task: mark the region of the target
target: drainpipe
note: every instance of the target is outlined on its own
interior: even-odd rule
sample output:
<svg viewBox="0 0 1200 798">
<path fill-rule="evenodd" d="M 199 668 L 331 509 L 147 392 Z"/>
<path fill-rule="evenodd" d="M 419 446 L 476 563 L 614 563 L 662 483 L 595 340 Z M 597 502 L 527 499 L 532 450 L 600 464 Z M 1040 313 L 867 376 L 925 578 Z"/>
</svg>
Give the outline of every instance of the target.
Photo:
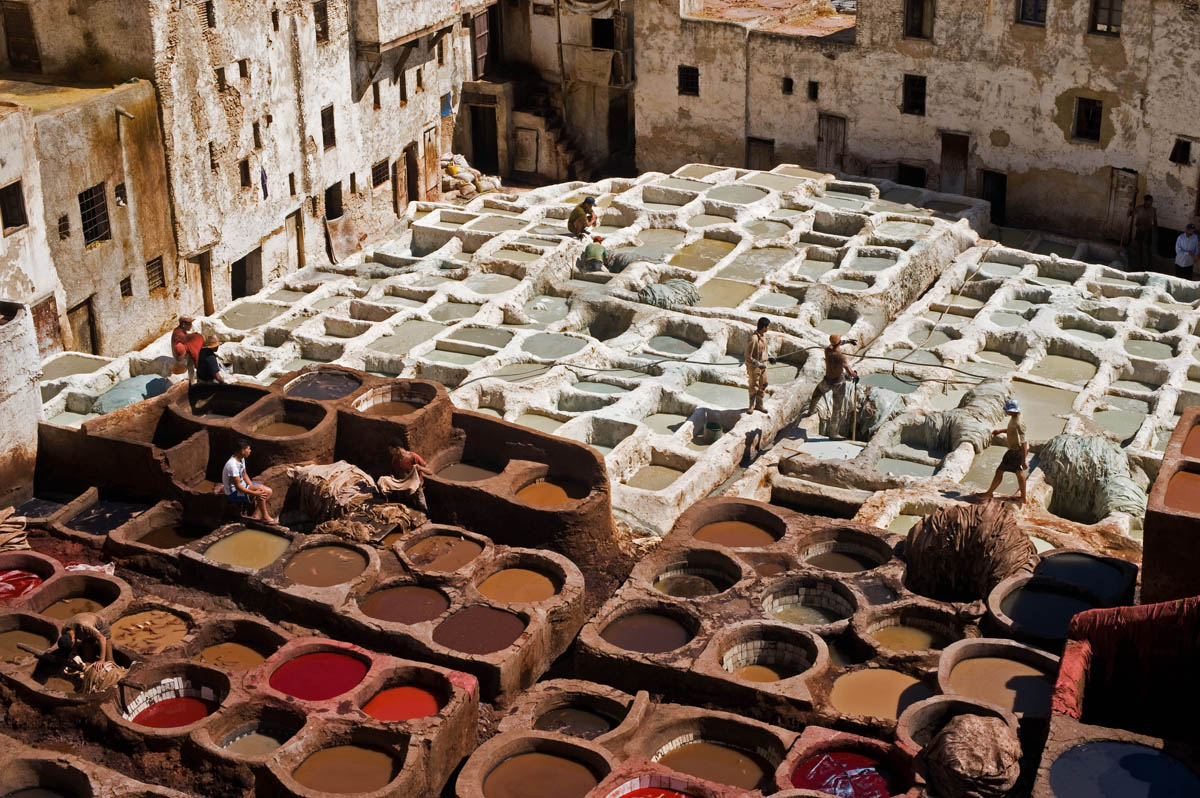
<svg viewBox="0 0 1200 798">
<path fill-rule="evenodd" d="M 750 122 L 749 115 L 750 101 L 750 44 L 751 28 L 745 26 L 744 59 L 744 132 L 743 136 L 744 142 L 744 164 L 748 169 L 749 165 L 749 154 Z"/>
</svg>

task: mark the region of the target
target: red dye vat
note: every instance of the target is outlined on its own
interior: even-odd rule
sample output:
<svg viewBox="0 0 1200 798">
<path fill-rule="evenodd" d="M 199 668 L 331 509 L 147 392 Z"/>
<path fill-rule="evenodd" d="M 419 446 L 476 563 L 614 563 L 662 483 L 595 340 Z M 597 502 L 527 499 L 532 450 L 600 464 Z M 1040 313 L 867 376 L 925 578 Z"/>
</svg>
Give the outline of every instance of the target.
<svg viewBox="0 0 1200 798">
<path fill-rule="evenodd" d="M 365 713 L 381 721 L 403 721 L 435 715 L 442 708 L 438 698 L 431 691 L 411 686 L 389 688 L 377 694 L 362 708 Z"/>
<path fill-rule="evenodd" d="M 891 794 L 888 776 L 880 763 L 866 756 L 850 752 L 830 752 L 816 755 L 804 760 L 793 773 L 791 779 L 793 787 L 827 792 L 842 798 L 888 798 Z"/>
<path fill-rule="evenodd" d="M 43 579 L 35 573 L 25 570 L 13 569 L 0 571 L 0 601 L 18 598 L 30 592 L 42 584 Z"/>
<path fill-rule="evenodd" d="M 694 796 L 668 789 L 657 787 L 647 787 L 638 789 L 623 795 L 622 798 L 694 798 Z"/>
<path fill-rule="evenodd" d="M 213 706 L 207 702 L 191 697 L 175 697 L 156 702 L 142 711 L 132 719 L 135 724 L 152 728 L 171 728 L 184 726 L 196 722 L 209 715 L 213 710 Z"/>
<path fill-rule="evenodd" d="M 346 692 L 361 682 L 368 670 L 366 663 L 354 657 L 335 652 L 317 652 L 299 656 L 285 663 L 273 672 L 269 681 L 270 686 L 279 692 L 305 700 L 314 701 L 327 700 Z"/>
</svg>

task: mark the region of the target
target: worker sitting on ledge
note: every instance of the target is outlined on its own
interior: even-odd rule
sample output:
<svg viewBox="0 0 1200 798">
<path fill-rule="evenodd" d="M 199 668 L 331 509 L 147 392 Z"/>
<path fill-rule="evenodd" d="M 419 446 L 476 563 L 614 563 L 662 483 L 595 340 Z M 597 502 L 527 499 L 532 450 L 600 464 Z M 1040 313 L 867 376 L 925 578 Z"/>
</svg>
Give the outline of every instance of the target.
<svg viewBox="0 0 1200 798">
<path fill-rule="evenodd" d="M 221 364 L 216 353 L 220 345 L 219 339 L 214 335 L 210 335 L 206 341 L 204 347 L 200 350 L 196 366 L 196 381 L 202 384 L 223 383 L 227 381 L 221 370 Z"/>
<path fill-rule="evenodd" d="M 1027 466 L 1028 449 L 1025 426 L 1020 418 L 1020 410 L 1018 402 L 1009 398 L 1004 407 L 1004 411 L 1009 417 L 1008 425 L 1004 428 L 993 430 L 993 435 L 1006 434 L 1007 450 L 995 472 L 991 485 L 981 496 L 986 500 L 991 499 L 1002 480 L 1005 472 L 1013 472 L 1016 476 L 1019 488 L 1020 501 L 1023 505 L 1027 500 L 1025 470 Z"/>
<path fill-rule="evenodd" d="M 603 239 L 601 236 L 594 236 L 591 243 L 586 246 L 581 257 L 582 263 L 581 271 L 590 272 L 606 271 L 609 255 L 602 243 Z"/>
<path fill-rule="evenodd" d="M 598 219 L 594 210 L 596 201 L 594 197 L 588 196 L 578 205 L 572 211 L 568 218 L 567 225 L 569 233 L 578 238 L 583 238 L 588 229 L 597 225 Z"/>
<path fill-rule="evenodd" d="M 395 493 L 411 497 L 412 506 L 428 516 L 428 511 L 423 492 L 423 482 L 424 476 L 432 474 L 424 459 L 417 453 L 406 449 L 399 438 L 393 438 L 388 444 L 392 474 L 380 477 L 377 483 L 381 491 L 386 494 Z"/>
<path fill-rule="evenodd" d="M 839 334 L 830 334 L 828 347 L 824 347 L 825 375 L 814 390 L 810 403 L 804 415 L 809 417 L 815 413 L 818 402 L 828 392 L 832 390 L 835 407 L 840 405 L 844 400 L 847 373 L 856 381 L 858 381 L 858 374 L 849 364 L 848 358 L 839 348 L 844 343 L 857 345 L 857 339 L 843 339 Z"/>
<path fill-rule="evenodd" d="M 178 320 L 178 326 L 172 331 L 171 340 L 171 351 L 174 358 L 174 374 L 180 374 L 187 371 L 189 383 L 195 382 L 197 361 L 203 342 L 203 337 L 197 333 L 191 331 L 194 320 L 191 316 L 181 315 Z"/>
<path fill-rule="evenodd" d="M 270 487 L 251 481 L 246 474 L 246 460 L 251 452 L 251 445 L 248 440 L 242 439 L 235 444 L 236 449 L 223 468 L 222 475 L 223 489 L 226 497 L 230 502 L 254 506 L 254 513 L 247 515 L 244 509 L 242 514 L 251 519 L 275 525 L 280 521 L 269 514 L 268 503 L 273 493 Z"/>
<path fill-rule="evenodd" d="M 748 412 L 766 412 L 763 402 L 767 385 L 767 363 L 776 364 L 776 358 L 768 356 L 768 348 L 766 337 L 770 322 L 768 318 L 762 317 L 757 322 L 756 331 L 751 337 L 746 349 L 745 358 L 749 384 L 749 405 Z"/>
</svg>

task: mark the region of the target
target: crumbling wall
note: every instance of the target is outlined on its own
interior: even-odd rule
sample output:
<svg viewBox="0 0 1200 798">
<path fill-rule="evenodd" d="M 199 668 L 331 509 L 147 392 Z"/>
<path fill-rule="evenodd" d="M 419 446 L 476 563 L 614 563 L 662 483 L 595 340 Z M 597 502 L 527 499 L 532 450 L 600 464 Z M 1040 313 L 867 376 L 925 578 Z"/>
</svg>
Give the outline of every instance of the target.
<svg viewBox="0 0 1200 798">
<path fill-rule="evenodd" d="M 0 300 L 0 508 L 17 504 L 32 496 L 34 467 L 37 453 L 37 428 L 40 404 L 38 381 L 40 370 L 34 326 L 29 308 L 21 304 Z"/>
</svg>

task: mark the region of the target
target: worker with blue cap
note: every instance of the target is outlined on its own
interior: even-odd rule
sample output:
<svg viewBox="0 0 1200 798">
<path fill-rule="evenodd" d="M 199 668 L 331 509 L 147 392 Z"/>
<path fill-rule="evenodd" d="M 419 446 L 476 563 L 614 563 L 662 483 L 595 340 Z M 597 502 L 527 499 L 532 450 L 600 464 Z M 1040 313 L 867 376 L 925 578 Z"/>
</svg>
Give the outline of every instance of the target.
<svg viewBox="0 0 1200 798">
<path fill-rule="evenodd" d="M 1005 472 L 1015 473 L 1019 487 L 1021 504 L 1027 501 L 1025 470 L 1027 466 L 1028 448 L 1025 427 L 1020 418 L 1020 408 L 1016 399 L 1009 399 L 1004 406 L 1004 412 L 1010 417 L 1007 427 L 993 430 L 993 435 L 1005 434 L 1007 450 L 995 472 L 990 488 L 982 495 L 986 499 L 990 499 L 1002 481 Z"/>
</svg>

